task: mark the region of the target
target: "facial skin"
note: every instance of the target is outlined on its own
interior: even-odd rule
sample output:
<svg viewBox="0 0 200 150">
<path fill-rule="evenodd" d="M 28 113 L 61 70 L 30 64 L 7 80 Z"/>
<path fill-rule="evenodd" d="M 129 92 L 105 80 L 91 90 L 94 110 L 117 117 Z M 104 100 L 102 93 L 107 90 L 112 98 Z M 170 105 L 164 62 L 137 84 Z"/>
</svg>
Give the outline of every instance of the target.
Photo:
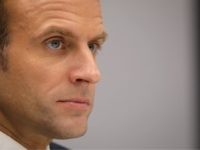
<svg viewBox="0 0 200 150">
<path fill-rule="evenodd" d="M 0 129 L 28 148 L 43 148 L 49 143 L 52 138 L 71 138 L 78 137 L 84 134 L 87 128 L 87 123 L 88 117 L 92 109 L 96 83 L 100 80 L 100 73 L 96 64 L 95 58 L 97 49 L 101 46 L 105 39 L 105 34 L 100 11 L 99 0 L 19 0 L 15 1 L 11 0 L 7 0 L 6 5 L 9 11 L 9 30 L 10 42 L 7 48 L 5 49 L 9 68 L 5 71 L 0 70 Z"/>
</svg>

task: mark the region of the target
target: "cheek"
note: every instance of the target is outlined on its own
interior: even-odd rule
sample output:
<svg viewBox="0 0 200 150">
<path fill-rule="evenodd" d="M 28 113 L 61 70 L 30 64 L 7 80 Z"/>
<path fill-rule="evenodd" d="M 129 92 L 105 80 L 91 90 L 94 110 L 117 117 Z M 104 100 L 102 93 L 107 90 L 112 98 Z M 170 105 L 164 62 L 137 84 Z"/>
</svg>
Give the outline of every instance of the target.
<svg viewBox="0 0 200 150">
<path fill-rule="evenodd" d="M 65 72 L 64 71 L 60 65 L 54 65 L 42 63 L 34 62 L 29 62 L 22 66 L 20 71 L 19 76 L 27 88 L 30 89 L 38 91 L 38 92 L 47 94 L 47 92 L 58 86 L 60 86 L 61 83 L 63 83 L 64 77 Z"/>
<path fill-rule="evenodd" d="M 65 76 L 66 72 L 61 68 L 63 67 L 57 66 L 52 67 L 50 66 L 47 67 L 45 66 L 41 67 L 39 68 L 41 69 L 36 69 L 30 74 L 30 76 L 33 75 L 30 86 L 34 87 L 39 93 L 46 97 L 50 97 L 53 99 L 55 99 L 55 96 L 64 92 L 66 92 L 67 88 L 69 84 L 67 80 L 67 76 Z"/>
<path fill-rule="evenodd" d="M 49 89 L 46 88 L 52 88 L 61 82 L 63 79 L 65 75 L 64 75 L 67 69 L 66 63 L 62 59 L 58 61 L 57 59 L 52 58 L 52 56 L 47 57 L 41 56 L 36 52 L 34 51 L 40 51 L 35 48 L 29 48 L 19 47 L 14 49 L 13 45 L 9 50 L 9 54 L 8 52 L 9 58 L 9 76 L 14 80 L 17 82 L 22 82 L 19 84 L 24 84 L 24 86 L 32 89 L 33 88 L 39 88 L 38 90 L 44 91 Z"/>
</svg>

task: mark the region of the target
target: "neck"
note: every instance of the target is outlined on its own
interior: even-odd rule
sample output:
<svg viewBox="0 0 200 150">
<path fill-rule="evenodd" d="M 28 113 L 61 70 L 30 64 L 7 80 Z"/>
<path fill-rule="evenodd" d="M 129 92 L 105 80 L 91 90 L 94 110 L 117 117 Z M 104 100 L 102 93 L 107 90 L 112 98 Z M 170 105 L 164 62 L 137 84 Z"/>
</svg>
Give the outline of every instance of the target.
<svg viewBox="0 0 200 150">
<path fill-rule="evenodd" d="M 0 111 L 0 131 L 4 133 L 9 136 L 20 144 L 22 145 L 29 150 L 34 150 L 36 149 L 45 150 L 47 146 L 50 142 L 51 141 L 50 139 L 46 137 L 35 133 L 36 132 L 31 132 L 30 130 L 26 130 L 26 127 L 21 126 L 19 131 L 17 127 L 15 129 L 10 122 L 4 117 Z"/>
</svg>

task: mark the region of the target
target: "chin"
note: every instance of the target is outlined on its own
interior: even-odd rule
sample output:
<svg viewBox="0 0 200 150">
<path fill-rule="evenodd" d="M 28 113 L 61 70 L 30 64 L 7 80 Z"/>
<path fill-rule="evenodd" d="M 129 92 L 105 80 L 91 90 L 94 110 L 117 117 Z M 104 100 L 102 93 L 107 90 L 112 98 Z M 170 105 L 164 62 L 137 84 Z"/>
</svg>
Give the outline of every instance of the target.
<svg viewBox="0 0 200 150">
<path fill-rule="evenodd" d="M 72 123 L 73 122 L 68 123 L 70 122 L 61 122 L 63 123 L 59 125 L 57 124 L 52 130 L 53 138 L 60 139 L 67 139 L 80 137 L 84 135 L 87 131 L 87 121 L 85 120 L 83 121 L 78 122 L 80 121 L 76 122 L 78 121 L 76 121 Z"/>
<path fill-rule="evenodd" d="M 86 131 L 87 133 L 87 127 L 83 128 L 79 129 L 81 128 L 78 129 L 70 129 L 62 130 L 64 131 L 57 133 L 55 136 L 54 134 L 54 138 L 59 139 L 66 139 L 77 138 L 82 136 L 85 135 Z"/>
</svg>

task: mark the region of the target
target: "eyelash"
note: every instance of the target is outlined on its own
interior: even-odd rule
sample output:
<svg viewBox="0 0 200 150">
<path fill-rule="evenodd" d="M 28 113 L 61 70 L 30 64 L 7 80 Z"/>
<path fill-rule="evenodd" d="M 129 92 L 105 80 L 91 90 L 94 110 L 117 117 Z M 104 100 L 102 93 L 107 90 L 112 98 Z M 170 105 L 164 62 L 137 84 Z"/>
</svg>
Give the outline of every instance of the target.
<svg viewBox="0 0 200 150">
<path fill-rule="evenodd" d="M 98 54 L 98 53 L 101 49 L 101 45 L 98 43 L 88 43 L 88 47 L 94 55 Z M 96 45 L 96 48 L 94 50 L 90 48 L 92 47 L 90 46 L 93 46 Z"/>
<path fill-rule="evenodd" d="M 45 44 L 48 49 L 55 50 L 62 50 L 66 48 L 66 43 L 63 42 L 65 41 L 60 38 L 56 37 L 53 38 L 49 38 L 51 39 L 46 40 Z M 55 48 L 49 46 L 53 46 L 48 44 L 53 44 L 52 42 L 59 42 L 60 46 L 59 44 L 58 48 L 55 47 Z M 54 43 L 55 44 L 57 43 Z"/>
<path fill-rule="evenodd" d="M 67 43 L 66 45 L 66 43 L 62 38 L 58 37 L 54 37 L 47 39 L 45 42 L 45 46 L 49 49 L 53 51 L 65 50 L 66 48 L 70 46 L 70 43 Z M 97 55 L 98 53 L 101 49 L 101 44 L 97 42 L 90 42 L 92 43 L 88 43 L 88 48 L 92 51 L 90 52 L 94 55 Z M 56 41 L 58 42 L 59 41 L 61 45 L 61 46 L 58 47 L 60 48 L 53 48 L 51 47 L 50 49 L 50 46 L 53 46 L 48 44 L 52 44 L 52 42 L 56 42 Z"/>
</svg>

